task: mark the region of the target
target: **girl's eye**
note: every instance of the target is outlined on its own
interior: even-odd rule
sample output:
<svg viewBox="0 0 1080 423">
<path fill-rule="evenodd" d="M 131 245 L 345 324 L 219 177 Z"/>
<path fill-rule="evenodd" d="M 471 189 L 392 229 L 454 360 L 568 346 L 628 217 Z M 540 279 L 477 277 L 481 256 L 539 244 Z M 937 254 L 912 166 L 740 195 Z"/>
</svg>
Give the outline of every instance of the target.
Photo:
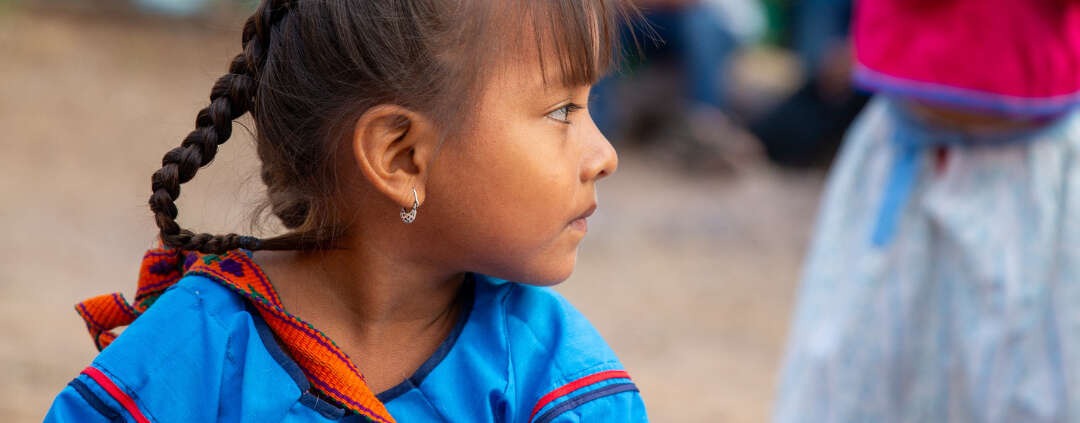
<svg viewBox="0 0 1080 423">
<path fill-rule="evenodd" d="M 547 114 L 547 117 L 563 123 L 569 124 L 569 116 L 575 111 L 582 109 L 582 107 L 576 104 L 570 103 L 551 112 Z"/>
</svg>

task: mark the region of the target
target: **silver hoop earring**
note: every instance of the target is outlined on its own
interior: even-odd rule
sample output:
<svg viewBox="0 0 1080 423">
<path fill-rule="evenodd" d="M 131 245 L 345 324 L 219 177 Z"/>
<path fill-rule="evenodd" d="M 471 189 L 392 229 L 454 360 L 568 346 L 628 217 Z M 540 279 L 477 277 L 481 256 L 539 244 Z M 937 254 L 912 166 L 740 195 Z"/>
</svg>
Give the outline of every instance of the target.
<svg viewBox="0 0 1080 423">
<path fill-rule="evenodd" d="M 418 197 L 415 189 L 413 189 L 414 198 L 414 202 L 411 210 L 407 210 L 404 208 L 401 209 L 400 214 L 401 220 L 406 224 L 412 223 L 416 218 L 419 205 Z"/>
</svg>

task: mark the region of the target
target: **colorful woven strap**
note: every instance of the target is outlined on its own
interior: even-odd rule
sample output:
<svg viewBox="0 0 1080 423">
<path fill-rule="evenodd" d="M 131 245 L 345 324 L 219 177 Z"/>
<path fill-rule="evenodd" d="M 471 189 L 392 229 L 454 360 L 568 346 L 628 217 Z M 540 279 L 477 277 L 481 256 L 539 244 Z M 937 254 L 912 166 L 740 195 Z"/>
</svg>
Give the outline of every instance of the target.
<svg viewBox="0 0 1080 423">
<path fill-rule="evenodd" d="M 129 324 L 145 311 L 163 291 L 186 275 L 199 275 L 215 281 L 247 298 L 255 307 L 282 344 L 283 348 L 299 366 L 314 388 L 343 407 L 367 418 L 373 422 L 390 423 L 394 421 L 385 407 L 368 387 L 361 373 L 346 354 L 327 336 L 310 324 L 285 311 L 278 295 L 261 269 L 252 261 L 250 251 L 234 250 L 222 255 L 206 255 L 163 248 L 149 250 L 143 259 L 135 305 L 129 304 L 120 293 L 98 296 L 77 304 L 76 309 L 85 321 L 97 347 L 102 350 L 117 337 L 111 330 Z"/>
</svg>

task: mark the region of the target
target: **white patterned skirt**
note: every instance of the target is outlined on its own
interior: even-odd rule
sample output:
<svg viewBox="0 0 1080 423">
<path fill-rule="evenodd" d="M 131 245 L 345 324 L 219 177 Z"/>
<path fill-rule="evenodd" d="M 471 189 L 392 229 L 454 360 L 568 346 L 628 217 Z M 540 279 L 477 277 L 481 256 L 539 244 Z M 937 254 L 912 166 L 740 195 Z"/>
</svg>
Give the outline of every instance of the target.
<svg viewBox="0 0 1080 423">
<path fill-rule="evenodd" d="M 1080 112 L 1072 113 L 1035 130 L 980 139 L 927 127 L 908 117 L 900 104 L 879 96 L 869 104 L 849 133 L 829 179 L 804 270 L 773 417 L 775 422 L 1080 422 Z"/>
</svg>

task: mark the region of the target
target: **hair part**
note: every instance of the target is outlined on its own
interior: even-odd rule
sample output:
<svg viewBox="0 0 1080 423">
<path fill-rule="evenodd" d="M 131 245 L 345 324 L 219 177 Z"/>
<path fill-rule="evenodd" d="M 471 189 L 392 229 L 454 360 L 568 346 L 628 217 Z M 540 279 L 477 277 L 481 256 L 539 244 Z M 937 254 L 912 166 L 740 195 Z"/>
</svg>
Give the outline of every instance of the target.
<svg viewBox="0 0 1080 423">
<path fill-rule="evenodd" d="M 163 157 L 161 168 L 153 174 L 150 205 L 165 246 L 213 254 L 239 248 L 254 250 L 298 250 L 333 248 L 349 229 L 334 200 L 344 191 L 335 165 L 356 119 L 372 106 L 394 103 L 431 117 L 449 139 L 461 126 L 463 111 L 474 105 L 480 88 L 497 64 L 513 58 L 531 35 L 545 76 L 552 57 L 562 85 L 573 86 L 594 84 L 619 59 L 619 28 L 640 19 L 640 14 L 627 0 L 389 0 L 385 1 L 315 0 L 264 0 L 243 26 L 242 52 L 233 59 L 227 74 L 218 79 L 211 91 L 209 105 L 197 114 L 195 129 Z M 263 239 L 234 234 L 214 235 L 180 228 L 176 203 L 181 186 L 212 161 L 219 146 L 231 137 L 232 121 L 249 112 L 253 116 L 258 155 L 262 163 L 261 178 L 267 188 L 267 199 L 259 210 L 269 210 L 289 230 L 284 235 Z M 532 32 L 522 31 L 519 22 L 532 22 Z"/>
</svg>

